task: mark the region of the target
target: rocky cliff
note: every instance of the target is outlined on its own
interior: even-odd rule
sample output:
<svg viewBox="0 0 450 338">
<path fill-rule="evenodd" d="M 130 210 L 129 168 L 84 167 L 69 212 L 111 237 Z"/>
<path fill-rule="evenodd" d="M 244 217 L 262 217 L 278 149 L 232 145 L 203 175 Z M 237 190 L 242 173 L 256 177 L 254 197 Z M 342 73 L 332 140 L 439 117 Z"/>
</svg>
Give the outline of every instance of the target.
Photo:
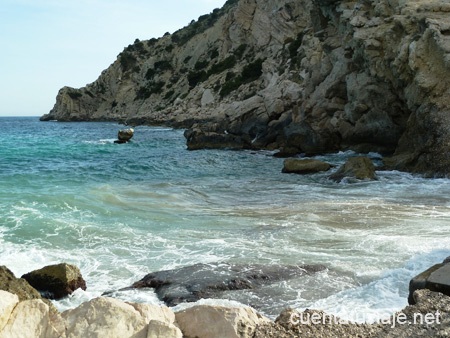
<svg viewBox="0 0 450 338">
<path fill-rule="evenodd" d="M 229 0 L 222 8 L 200 17 L 185 28 L 161 38 L 135 42 L 120 53 L 116 61 L 93 83 L 79 89 L 65 87 L 60 90 L 54 108 L 41 119 L 67 121 L 108 120 L 125 121 L 130 124 L 166 124 L 189 129 L 186 134 L 189 149 L 215 147 L 280 149 L 286 154 L 304 153 L 308 155 L 350 149 L 360 152 L 376 151 L 391 156 L 385 160 L 387 167 L 432 175 L 448 175 L 450 171 L 450 158 L 447 151 L 450 139 L 450 3 L 444 0 Z"/>
</svg>

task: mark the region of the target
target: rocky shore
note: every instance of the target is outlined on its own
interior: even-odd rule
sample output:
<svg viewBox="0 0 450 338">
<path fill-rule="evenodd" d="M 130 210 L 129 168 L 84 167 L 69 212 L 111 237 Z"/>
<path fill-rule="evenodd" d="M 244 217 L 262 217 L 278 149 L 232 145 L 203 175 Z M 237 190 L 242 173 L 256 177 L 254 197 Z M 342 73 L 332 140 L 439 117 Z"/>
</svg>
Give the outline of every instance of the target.
<svg viewBox="0 0 450 338">
<path fill-rule="evenodd" d="M 421 173 L 431 176 L 447 176 L 450 171 L 450 158 L 447 151 L 450 138 L 449 120 L 450 102 L 450 4 L 441 0 L 325 0 L 228 0 L 223 7 L 192 21 L 190 25 L 158 39 L 138 40 L 126 47 L 113 64 L 101 74 L 96 81 L 80 89 L 65 87 L 59 91 L 55 106 L 42 120 L 77 121 L 122 121 L 130 125 L 147 124 L 162 124 L 186 128 L 187 149 L 222 148 L 280 149 L 284 155 L 300 154 L 311 155 L 351 149 L 357 152 L 378 152 L 386 156 L 385 165 L 389 168 Z"/>
<path fill-rule="evenodd" d="M 108 297 L 98 297 L 75 308 L 60 313 L 29 284 L 24 278 L 38 279 L 45 275 L 49 280 L 48 285 L 40 284 L 40 288 L 61 289 L 61 284 L 74 285 L 72 281 L 78 281 L 81 287 L 85 286 L 77 268 L 66 264 L 61 264 L 40 269 L 17 279 L 6 267 L 1 267 L 0 276 L 0 338 L 21 337 L 33 337 L 49 338 L 56 337 L 79 338 L 84 337 L 182 338 L 267 338 L 302 337 L 320 338 L 337 337 L 447 337 L 450 333 L 450 297 L 441 293 L 417 287 L 417 280 L 422 274 L 412 280 L 411 296 L 415 305 L 410 305 L 388 318 L 383 318 L 375 323 L 355 323 L 338 318 L 318 310 L 308 309 L 302 312 L 292 309 L 286 309 L 273 321 L 247 306 L 231 307 L 194 304 L 186 309 L 174 312 L 166 306 L 127 302 Z M 448 260 L 432 269 L 434 271 L 448 267 Z M 427 277 L 431 282 L 434 277 L 427 273 Z M 148 280 L 151 276 L 147 276 L 142 280 Z M 68 294 L 74 290 L 66 289 Z"/>
</svg>

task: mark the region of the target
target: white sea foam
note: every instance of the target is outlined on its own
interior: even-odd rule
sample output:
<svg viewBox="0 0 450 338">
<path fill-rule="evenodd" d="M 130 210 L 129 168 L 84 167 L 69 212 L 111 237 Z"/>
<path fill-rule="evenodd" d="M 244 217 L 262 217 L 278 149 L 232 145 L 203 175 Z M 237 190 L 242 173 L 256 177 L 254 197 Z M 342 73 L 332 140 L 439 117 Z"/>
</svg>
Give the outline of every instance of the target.
<svg viewBox="0 0 450 338">
<path fill-rule="evenodd" d="M 272 317 L 288 306 L 303 308 L 320 308 L 348 319 L 356 312 L 365 314 L 370 321 L 405 306 L 409 279 L 422 270 L 450 255 L 450 181 L 445 179 L 428 180 L 415 175 L 392 171 L 377 171 L 378 181 L 337 184 L 327 179 L 328 173 L 302 176 L 281 174 L 282 160 L 273 158 L 266 152 L 186 151 L 182 131 L 165 128 L 140 127 L 135 130 L 135 142 L 122 147 L 109 146 L 117 132 L 117 124 L 74 124 L 36 125 L 31 148 L 28 139 L 14 138 L 2 151 L 15 155 L 1 154 L 9 159 L 0 173 L 0 259 L 18 276 L 46 265 L 65 261 L 79 266 L 89 288 L 57 303 L 60 309 L 70 308 L 110 290 L 121 299 L 159 303 L 152 290 L 118 291 L 154 271 L 177 268 L 201 262 L 232 262 L 246 264 L 324 264 L 329 269 L 320 273 L 280 282 L 258 289 L 226 293 L 224 297 L 232 301 L 254 305 Z M 338 166 L 355 153 L 345 152 L 319 157 Z M 24 127 L 21 121 L 17 126 L 18 136 Z M 377 162 L 379 154 L 369 154 Z"/>
</svg>

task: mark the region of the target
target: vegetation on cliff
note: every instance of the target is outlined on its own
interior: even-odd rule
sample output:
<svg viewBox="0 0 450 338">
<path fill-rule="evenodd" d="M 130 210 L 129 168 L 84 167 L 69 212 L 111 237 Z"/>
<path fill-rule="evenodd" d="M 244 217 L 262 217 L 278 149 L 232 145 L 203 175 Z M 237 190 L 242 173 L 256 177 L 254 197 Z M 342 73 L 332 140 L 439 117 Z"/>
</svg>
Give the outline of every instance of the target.
<svg viewBox="0 0 450 338">
<path fill-rule="evenodd" d="M 280 149 L 287 154 L 303 153 L 308 155 L 350 149 L 360 152 L 374 151 L 391 156 L 386 162 L 387 167 L 435 175 L 449 175 L 450 159 L 446 151 L 450 136 L 448 125 L 450 75 L 450 6 L 438 0 L 393 1 L 383 0 L 366 1 L 270 0 L 233 0 L 174 33 L 144 41 L 137 40 L 123 51 L 116 60 L 95 82 L 80 89 L 64 88 L 59 92 L 55 106 L 42 120 L 54 119 L 67 121 L 98 120 L 126 121 L 131 124 L 166 124 L 193 129 L 187 142 L 190 149 L 199 149 L 198 139 L 206 147 L 220 146 L 220 139 L 226 147 Z"/>
</svg>

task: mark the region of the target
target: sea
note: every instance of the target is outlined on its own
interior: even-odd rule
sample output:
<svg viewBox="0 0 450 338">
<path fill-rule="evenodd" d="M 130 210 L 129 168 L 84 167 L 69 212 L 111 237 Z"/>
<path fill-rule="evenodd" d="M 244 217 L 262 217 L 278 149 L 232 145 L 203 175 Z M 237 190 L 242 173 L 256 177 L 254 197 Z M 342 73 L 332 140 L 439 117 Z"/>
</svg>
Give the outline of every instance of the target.
<svg viewBox="0 0 450 338">
<path fill-rule="evenodd" d="M 38 117 L 0 117 L 0 265 L 6 265 L 17 277 L 50 264 L 65 262 L 78 266 L 87 284 L 86 291 L 78 290 L 66 299 L 54 302 L 58 309 L 64 311 L 109 291 L 117 298 L 128 301 L 162 304 L 152 289 L 119 291 L 152 272 L 183 267 L 199 263 L 276 264 L 298 265 L 323 263 L 327 270 L 294 279 L 276 282 L 257 289 L 228 292 L 221 299 L 201 300 L 200 304 L 235 305 L 252 305 L 265 315 L 274 318 L 285 308 L 320 309 L 346 320 L 372 322 L 385 318 L 406 306 L 409 280 L 422 271 L 450 256 L 450 179 L 432 179 L 397 171 L 377 171 L 378 180 L 336 183 L 328 179 L 329 173 L 299 175 L 282 173 L 283 161 L 267 151 L 187 150 L 183 130 L 161 127 L 137 126 L 130 144 L 114 144 L 118 130 L 125 127 L 114 122 L 40 122 Z M 338 167 L 356 152 L 341 152 L 317 157 Z M 370 156 L 377 165 L 381 163 L 381 155 L 372 152 Z M 174 311 L 191 305 L 177 305 Z"/>
</svg>

